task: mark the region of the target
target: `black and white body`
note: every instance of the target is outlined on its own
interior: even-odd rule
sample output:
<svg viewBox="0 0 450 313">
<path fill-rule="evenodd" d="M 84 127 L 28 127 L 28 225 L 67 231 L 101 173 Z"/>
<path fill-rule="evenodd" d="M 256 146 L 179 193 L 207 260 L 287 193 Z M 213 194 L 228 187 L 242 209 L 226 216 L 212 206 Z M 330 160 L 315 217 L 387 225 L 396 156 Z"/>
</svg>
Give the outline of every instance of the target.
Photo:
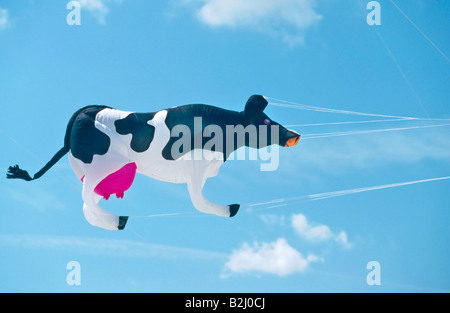
<svg viewBox="0 0 450 313">
<path fill-rule="evenodd" d="M 84 202 L 83 211 L 88 222 L 92 225 L 111 230 L 124 229 L 128 217 L 114 215 L 102 209 L 98 204 L 102 197 L 108 199 L 113 193 L 121 199 L 132 184 L 136 173 L 142 174 L 161 181 L 186 184 L 193 204 L 199 211 L 226 217 L 233 217 L 239 209 L 239 204 L 225 205 L 212 202 L 203 196 L 202 190 L 207 178 L 216 176 L 221 166 L 233 151 L 244 145 L 256 148 L 276 144 L 283 146 L 293 146 L 299 141 L 300 135 L 283 127 L 270 119 L 263 112 L 268 103 L 263 96 L 253 95 L 247 102 L 244 111 L 236 112 L 208 105 L 198 104 L 181 106 L 150 113 L 139 113 L 123 111 L 104 106 L 88 106 L 77 111 L 70 120 L 66 132 L 64 147 L 56 154 L 46 166 L 32 177 L 25 171 L 16 166 L 9 168 L 8 178 L 17 178 L 32 180 L 39 178 L 65 154 L 69 152 L 69 160 L 75 174 L 83 183 L 82 197 Z M 236 140 L 236 134 L 228 134 L 239 125 L 246 126 L 255 125 L 256 133 L 262 125 L 277 126 L 278 136 L 274 139 L 270 129 L 262 134 L 257 132 L 257 141 L 244 134 L 244 140 Z M 261 136 L 266 137 L 261 141 Z"/>
</svg>

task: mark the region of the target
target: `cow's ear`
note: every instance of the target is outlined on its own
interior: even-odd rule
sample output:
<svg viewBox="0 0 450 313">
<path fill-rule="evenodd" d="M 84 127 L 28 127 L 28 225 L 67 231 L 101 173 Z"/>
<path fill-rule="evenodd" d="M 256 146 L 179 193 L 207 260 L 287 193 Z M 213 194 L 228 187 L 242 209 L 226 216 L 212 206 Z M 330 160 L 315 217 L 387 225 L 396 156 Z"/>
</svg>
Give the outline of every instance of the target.
<svg viewBox="0 0 450 313">
<path fill-rule="evenodd" d="M 262 113 L 268 104 L 268 102 L 263 96 L 259 95 L 252 95 L 248 100 L 245 106 L 244 112 L 246 117 L 251 120 L 253 120 L 258 114 Z"/>
</svg>

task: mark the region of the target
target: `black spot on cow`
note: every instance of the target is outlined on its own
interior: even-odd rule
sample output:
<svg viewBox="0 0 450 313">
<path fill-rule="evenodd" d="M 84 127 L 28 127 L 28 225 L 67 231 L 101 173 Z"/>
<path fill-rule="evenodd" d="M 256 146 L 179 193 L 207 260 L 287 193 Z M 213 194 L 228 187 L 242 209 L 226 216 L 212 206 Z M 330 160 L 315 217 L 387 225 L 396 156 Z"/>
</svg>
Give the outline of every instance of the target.
<svg viewBox="0 0 450 313">
<path fill-rule="evenodd" d="M 210 150 L 214 152 L 219 152 L 223 153 L 224 160 L 228 159 L 229 154 L 237 148 L 235 146 L 228 154 L 225 150 L 226 144 L 226 125 L 236 125 L 242 123 L 242 114 L 238 112 L 228 110 L 209 105 L 201 104 L 191 104 L 167 109 L 168 113 L 166 117 L 165 122 L 171 133 L 175 126 L 180 125 L 186 126 L 190 131 L 191 139 L 190 137 L 191 144 L 183 151 L 176 151 L 177 155 L 181 156 L 189 152 L 193 149 L 204 149 L 207 141 L 211 139 L 210 134 L 205 138 L 205 128 L 210 125 L 214 125 L 221 128 L 223 136 L 221 138 L 223 141 L 220 147 L 212 146 Z M 167 160 L 174 160 L 175 158 L 172 154 L 172 150 L 175 143 L 180 137 L 170 135 L 172 136 L 162 151 L 162 156 Z M 195 125 L 195 117 L 201 117 L 201 125 Z M 196 143 L 201 143 L 202 147 L 195 147 Z M 196 140 L 197 136 L 201 137 Z M 218 134 L 214 134 L 216 137 Z"/>
<path fill-rule="evenodd" d="M 70 139 L 70 149 L 73 156 L 87 164 L 91 163 L 95 154 L 100 155 L 106 154 L 110 145 L 110 138 L 104 133 L 95 127 L 95 118 L 98 112 L 110 107 L 94 105 L 79 109 L 72 117 L 69 123 L 68 132 Z"/>
<path fill-rule="evenodd" d="M 155 113 L 131 113 L 125 118 L 115 121 L 115 125 L 117 133 L 124 135 L 131 134 L 132 136 L 131 144 L 130 145 L 131 149 L 138 153 L 146 151 L 149 147 L 154 137 L 155 130 L 154 126 L 148 124 L 149 120 L 153 119 Z"/>
</svg>

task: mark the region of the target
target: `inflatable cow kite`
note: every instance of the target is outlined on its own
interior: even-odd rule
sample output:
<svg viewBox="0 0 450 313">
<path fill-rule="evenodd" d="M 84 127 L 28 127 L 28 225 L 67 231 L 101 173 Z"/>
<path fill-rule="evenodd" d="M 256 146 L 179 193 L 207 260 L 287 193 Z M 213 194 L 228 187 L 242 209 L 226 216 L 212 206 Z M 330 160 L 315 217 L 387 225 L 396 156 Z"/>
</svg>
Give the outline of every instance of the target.
<svg viewBox="0 0 450 313">
<path fill-rule="evenodd" d="M 226 217 L 233 217 L 239 209 L 239 204 L 223 205 L 211 202 L 202 195 L 202 189 L 207 178 L 216 176 L 220 167 L 235 150 L 243 146 L 253 147 L 258 149 L 275 144 L 286 147 L 293 146 L 299 141 L 300 135 L 293 131 L 288 130 L 272 120 L 263 112 L 268 103 L 264 97 L 254 94 L 248 99 L 243 112 L 232 111 L 208 105 L 198 104 L 181 106 L 150 113 L 138 113 L 121 111 L 105 106 L 94 105 L 85 107 L 79 110 L 71 117 L 65 134 L 64 145 L 46 165 L 32 177 L 17 165 L 9 167 L 7 178 L 16 178 L 31 181 L 39 178 L 67 153 L 74 172 L 83 183 L 82 198 L 84 203 L 83 210 L 86 219 L 92 225 L 111 230 L 123 230 L 129 217 L 114 215 L 102 209 L 98 204 L 101 198 L 107 199 L 113 194 L 122 199 L 125 191 L 130 188 L 137 172 L 159 180 L 176 183 L 186 183 L 193 204 L 199 211 Z"/>
</svg>

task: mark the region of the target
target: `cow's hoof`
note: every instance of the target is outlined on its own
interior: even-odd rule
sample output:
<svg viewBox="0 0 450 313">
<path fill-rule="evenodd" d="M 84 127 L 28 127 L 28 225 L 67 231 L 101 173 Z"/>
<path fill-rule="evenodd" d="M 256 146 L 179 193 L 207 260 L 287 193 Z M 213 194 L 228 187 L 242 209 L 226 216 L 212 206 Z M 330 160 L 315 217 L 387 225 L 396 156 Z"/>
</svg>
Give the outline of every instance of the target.
<svg viewBox="0 0 450 313">
<path fill-rule="evenodd" d="M 119 216 L 119 221 L 118 230 L 123 230 L 125 227 L 129 217 L 127 216 Z"/>
<path fill-rule="evenodd" d="M 234 217 L 237 213 L 240 207 L 240 205 L 238 204 L 234 204 L 230 205 L 230 217 Z"/>
</svg>

